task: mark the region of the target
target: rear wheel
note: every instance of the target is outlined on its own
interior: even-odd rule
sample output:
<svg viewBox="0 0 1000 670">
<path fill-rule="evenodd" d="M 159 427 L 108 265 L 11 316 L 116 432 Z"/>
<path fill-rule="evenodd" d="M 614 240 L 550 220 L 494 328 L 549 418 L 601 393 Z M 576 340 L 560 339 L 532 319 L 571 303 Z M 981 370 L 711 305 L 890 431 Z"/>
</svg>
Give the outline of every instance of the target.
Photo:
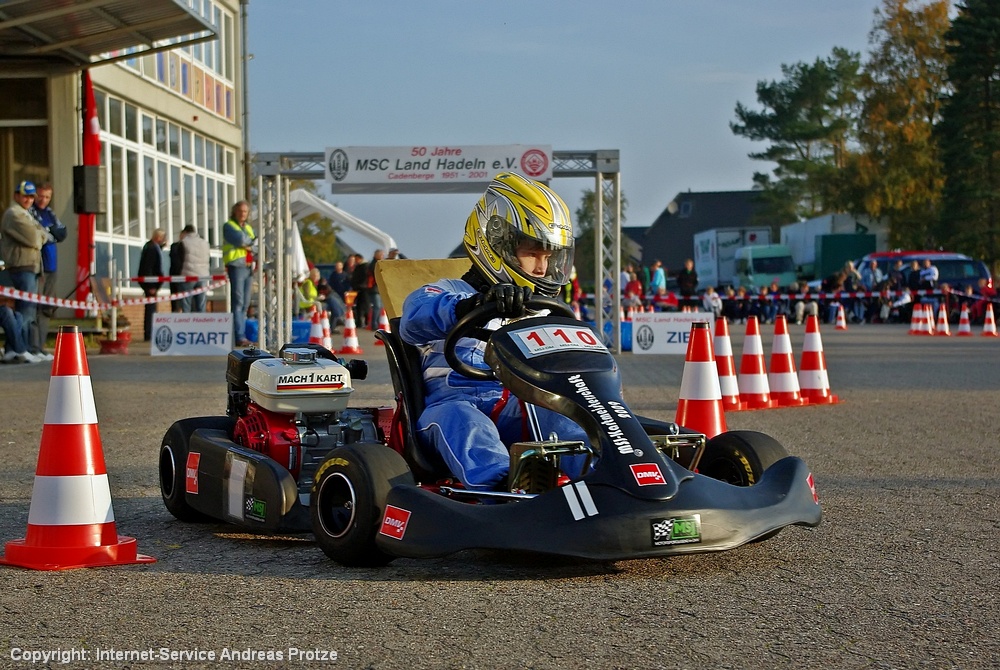
<svg viewBox="0 0 1000 670">
<path fill-rule="evenodd" d="M 751 486 L 757 483 L 766 469 L 774 463 L 789 455 L 784 447 L 772 437 L 763 433 L 752 431 L 730 431 L 717 435 L 708 441 L 697 470 L 702 474 L 738 486 Z"/>
<path fill-rule="evenodd" d="M 395 558 L 377 548 L 375 542 L 382 521 L 386 498 L 390 489 L 397 484 L 415 485 L 414 479 L 404 459 L 396 452 L 379 443 L 369 444 L 359 443 L 335 449 L 317 471 L 311 497 L 310 511 L 313 530 L 318 544 L 327 556 L 344 566 L 382 566 Z"/>
<path fill-rule="evenodd" d="M 167 510 L 178 520 L 188 522 L 200 522 L 213 521 L 211 517 L 192 508 L 185 500 L 186 480 L 186 472 L 190 439 L 194 431 L 202 428 L 224 430 L 231 434 L 234 424 L 231 418 L 220 416 L 184 419 L 173 423 L 163 437 L 159 457 L 159 479 L 162 499 Z"/>
</svg>

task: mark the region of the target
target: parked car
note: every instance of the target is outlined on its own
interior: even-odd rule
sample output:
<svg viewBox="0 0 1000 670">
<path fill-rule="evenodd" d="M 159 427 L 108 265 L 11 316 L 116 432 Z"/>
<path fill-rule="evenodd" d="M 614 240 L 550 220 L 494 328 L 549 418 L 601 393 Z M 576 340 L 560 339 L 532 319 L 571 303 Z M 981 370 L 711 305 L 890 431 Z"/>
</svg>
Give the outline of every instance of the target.
<svg viewBox="0 0 1000 670">
<path fill-rule="evenodd" d="M 916 259 L 922 265 L 925 259 L 930 258 L 939 271 L 939 284 L 946 283 L 957 291 L 963 291 L 968 284 L 977 290 L 980 277 L 986 279 L 988 286 L 993 287 L 993 279 L 988 267 L 984 262 L 962 254 L 940 251 L 914 251 L 891 251 L 870 253 L 854 262 L 859 270 L 869 264 L 871 260 L 876 260 L 883 273 L 887 274 L 897 260 L 902 260 L 904 265 L 903 270 L 905 278 L 909 275 L 911 262 Z"/>
</svg>

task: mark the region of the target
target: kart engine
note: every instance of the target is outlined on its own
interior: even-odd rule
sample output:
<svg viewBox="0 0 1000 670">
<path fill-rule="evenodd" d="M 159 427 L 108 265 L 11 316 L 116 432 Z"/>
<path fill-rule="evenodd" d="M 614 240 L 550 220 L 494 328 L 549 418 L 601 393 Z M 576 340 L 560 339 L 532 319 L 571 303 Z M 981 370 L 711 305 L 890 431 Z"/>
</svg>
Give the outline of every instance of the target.
<svg viewBox="0 0 1000 670">
<path fill-rule="evenodd" d="M 314 472 L 334 447 L 361 441 L 377 441 L 378 437 L 372 416 L 366 412 L 348 409 L 348 398 L 353 391 L 352 379 L 364 379 L 367 374 L 367 362 L 360 360 L 344 361 L 333 357 L 323 348 L 303 347 L 285 347 L 278 358 L 256 349 L 234 350 L 229 355 L 227 378 L 229 389 L 228 415 L 236 419 L 233 440 L 244 447 L 263 453 L 290 471 L 297 481 L 300 495 L 310 493 Z"/>
</svg>

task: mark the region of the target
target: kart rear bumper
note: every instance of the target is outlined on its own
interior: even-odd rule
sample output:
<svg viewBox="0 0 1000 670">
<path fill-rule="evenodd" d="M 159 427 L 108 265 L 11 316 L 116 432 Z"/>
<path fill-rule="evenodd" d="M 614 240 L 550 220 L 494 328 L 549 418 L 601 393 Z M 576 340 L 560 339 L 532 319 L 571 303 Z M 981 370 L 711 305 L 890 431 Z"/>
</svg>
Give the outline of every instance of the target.
<svg viewBox="0 0 1000 670">
<path fill-rule="evenodd" d="M 580 557 L 599 560 L 616 560 L 724 550 L 734 548 L 789 525 L 818 526 L 821 512 L 806 464 L 794 456 L 776 462 L 753 487 L 739 487 L 698 475 L 683 480 L 677 495 L 668 500 L 642 500 L 608 484 L 588 483 L 588 478 L 542 494 L 530 500 L 504 504 L 468 504 L 413 486 L 396 486 L 389 492 L 383 523 L 377 538 L 377 547 L 393 555 L 416 558 L 441 556 L 469 548 L 505 549 Z"/>
</svg>

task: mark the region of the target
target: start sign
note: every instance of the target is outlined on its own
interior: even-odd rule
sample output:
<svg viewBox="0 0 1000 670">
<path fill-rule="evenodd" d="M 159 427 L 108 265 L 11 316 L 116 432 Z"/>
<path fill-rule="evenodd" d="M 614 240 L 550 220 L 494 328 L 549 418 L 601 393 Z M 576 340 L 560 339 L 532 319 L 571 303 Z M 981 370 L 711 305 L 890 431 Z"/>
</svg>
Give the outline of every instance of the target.
<svg viewBox="0 0 1000 670">
<path fill-rule="evenodd" d="M 639 354 L 686 354 L 692 322 L 709 322 L 714 337 L 714 314 L 706 312 L 688 313 L 674 312 L 635 313 L 632 322 L 632 352 Z"/>
<path fill-rule="evenodd" d="M 233 347 L 233 334 L 232 313 L 154 313 L 153 324 L 153 335 L 151 345 L 151 355 L 156 356 L 179 355 L 227 355 Z"/>
</svg>

